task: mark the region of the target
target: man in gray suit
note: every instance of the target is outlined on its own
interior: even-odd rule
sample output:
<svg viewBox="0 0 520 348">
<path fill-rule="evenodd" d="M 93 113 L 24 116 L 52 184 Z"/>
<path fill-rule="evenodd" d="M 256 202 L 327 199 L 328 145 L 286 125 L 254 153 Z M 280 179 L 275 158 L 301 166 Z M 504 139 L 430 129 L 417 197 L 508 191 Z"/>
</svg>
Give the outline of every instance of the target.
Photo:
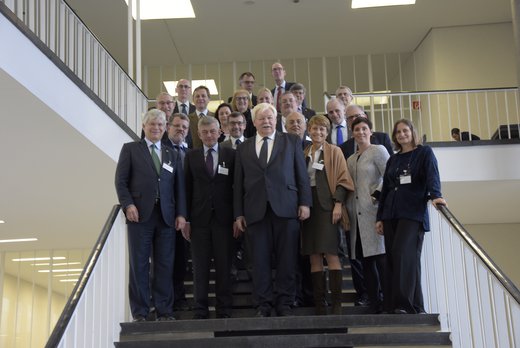
<svg viewBox="0 0 520 348">
<path fill-rule="evenodd" d="M 175 231 L 184 228 L 186 213 L 186 202 L 184 182 L 184 175 L 177 156 L 171 148 L 160 144 L 166 125 L 165 112 L 155 109 L 147 112 L 143 120 L 144 138 L 139 141 L 124 144 L 118 161 L 115 178 L 115 185 L 118 198 L 126 217 L 128 229 L 129 275 L 129 300 L 134 321 L 145 321 L 152 306 L 150 299 L 152 293 L 158 320 L 173 320 L 172 278 L 174 251 Z M 154 278 L 150 290 L 150 259 L 153 250 Z"/>
<path fill-rule="evenodd" d="M 270 316 L 272 307 L 275 307 L 278 316 L 292 315 L 290 306 L 294 303 L 296 261 L 298 256 L 299 220 L 308 219 L 312 202 L 309 177 L 306 168 L 300 139 L 295 135 L 276 132 L 276 110 L 271 104 L 261 103 L 252 110 L 252 119 L 257 131 L 256 136 L 247 139 L 236 151 L 234 189 L 234 201 L 235 229 L 246 232 L 251 243 L 253 272 L 253 282 L 258 305 L 257 316 L 265 317 Z M 272 253 L 275 255 L 276 277 L 275 282 L 277 296 L 273 299 L 273 286 L 271 260 Z"/>
</svg>

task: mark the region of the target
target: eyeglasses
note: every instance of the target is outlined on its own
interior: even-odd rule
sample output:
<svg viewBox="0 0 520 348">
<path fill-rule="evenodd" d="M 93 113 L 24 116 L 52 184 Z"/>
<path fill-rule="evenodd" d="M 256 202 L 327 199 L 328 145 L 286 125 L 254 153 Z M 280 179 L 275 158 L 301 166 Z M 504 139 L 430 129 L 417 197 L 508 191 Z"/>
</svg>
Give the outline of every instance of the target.
<svg viewBox="0 0 520 348">
<path fill-rule="evenodd" d="M 235 100 L 240 101 L 245 101 L 249 99 L 249 97 L 235 97 Z"/>
<path fill-rule="evenodd" d="M 238 126 L 242 125 L 246 122 L 238 121 L 231 121 L 230 120 L 229 125 L 233 126 L 237 125 Z"/>
<path fill-rule="evenodd" d="M 159 104 L 160 105 L 164 105 L 168 104 L 169 105 L 173 104 L 173 101 L 159 101 L 158 105 Z"/>
<path fill-rule="evenodd" d="M 177 88 L 185 89 L 189 89 L 192 87 L 188 85 L 177 85 Z"/>
<path fill-rule="evenodd" d="M 243 80 L 242 83 L 249 84 L 254 84 L 255 83 L 254 79 L 253 81 L 246 80 Z"/>
</svg>

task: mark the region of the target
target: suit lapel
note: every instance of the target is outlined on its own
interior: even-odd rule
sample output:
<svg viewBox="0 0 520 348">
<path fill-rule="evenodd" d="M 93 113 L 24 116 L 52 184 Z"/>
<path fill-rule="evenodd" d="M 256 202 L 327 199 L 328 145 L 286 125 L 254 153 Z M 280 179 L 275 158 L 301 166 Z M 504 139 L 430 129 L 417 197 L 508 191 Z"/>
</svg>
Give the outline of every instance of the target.
<svg viewBox="0 0 520 348">
<path fill-rule="evenodd" d="M 276 132 L 274 137 L 274 141 L 271 154 L 267 163 L 268 167 L 281 150 L 281 149 L 285 147 L 283 143 L 285 139 L 284 140 L 284 136 L 280 132 Z"/>
<path fill-rule="evenodd" d="M 144 157 L 146 162 L 148 163 L 151 168 L 152 168 L 153 172 L 157 174 L 157 172 L 153 163 L 151 156 L 150 150 L 145 140 L 143 138 L 140 142 L 141 146 L 140 146 Z"/>
</svg>

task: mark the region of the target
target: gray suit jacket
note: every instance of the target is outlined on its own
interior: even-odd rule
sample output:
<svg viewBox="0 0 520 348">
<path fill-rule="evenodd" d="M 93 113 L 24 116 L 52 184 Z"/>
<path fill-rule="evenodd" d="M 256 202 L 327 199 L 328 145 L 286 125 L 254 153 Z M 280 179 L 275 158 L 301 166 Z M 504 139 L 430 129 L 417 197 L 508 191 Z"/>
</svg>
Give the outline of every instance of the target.
<svg viewBox="0 0 520 348">
<path fill-rule="evenodd" d="M 202 141 L 198 135 L 198 125 L 199 117 L 196 111 L 188 115 L 190 121 L 189 132 L 191 134 L 192 144 L 192 149 L 201 148 L 203 145 Z M 207 116 L 213 116 L 214 118 L 214 113 L 208 111 Z"/>
<path fill-rule="evenodd" d="M 273 211 L 277 216 L 287 218 L 298 218 L 298 206 L 312 206 L 312 199 L 309 179 L 306 168 L 300 139 L 297 135 L 277 132 L 275 136 L 272 152 L 266 167 L 261 164 L 257 155 L 255 145 L 256 137 L 249 138 L 237 148 L 235 164 L 234 197 L 234 217 L 245 216 L 247 224 L 252 224 L 263 219 L 266 213 L 267 203 L 269 203 Z"/>
</svg>

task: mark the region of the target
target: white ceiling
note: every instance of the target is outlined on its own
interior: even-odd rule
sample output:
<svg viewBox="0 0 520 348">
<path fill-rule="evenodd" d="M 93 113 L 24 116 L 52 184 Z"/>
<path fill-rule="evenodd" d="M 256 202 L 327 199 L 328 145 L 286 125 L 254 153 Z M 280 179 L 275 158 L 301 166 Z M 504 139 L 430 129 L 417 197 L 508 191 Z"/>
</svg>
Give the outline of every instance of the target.
<svg viewBox="0 0 520 348">
<path fill-rule="evenodd" d="M 213 62 L 245 61 L 381 53 L 411 52 L 416 48 L 431 28 L 503 22 L 511 22 L 511 0 L 417 0 L 417 5 L 351 10 L 349 0 L 300 0 L 297 4 L 292 0 L 192 0 L 196 19 L 151 20 L 142 22 L 142 65 L 154 66 L 180 64 L 200 64 Z M 122 66 L 126 67 L 127 53 L 127 7 L 124 0 L 66 0 L 76 12 L 101 40 Z"/>
</svg>

